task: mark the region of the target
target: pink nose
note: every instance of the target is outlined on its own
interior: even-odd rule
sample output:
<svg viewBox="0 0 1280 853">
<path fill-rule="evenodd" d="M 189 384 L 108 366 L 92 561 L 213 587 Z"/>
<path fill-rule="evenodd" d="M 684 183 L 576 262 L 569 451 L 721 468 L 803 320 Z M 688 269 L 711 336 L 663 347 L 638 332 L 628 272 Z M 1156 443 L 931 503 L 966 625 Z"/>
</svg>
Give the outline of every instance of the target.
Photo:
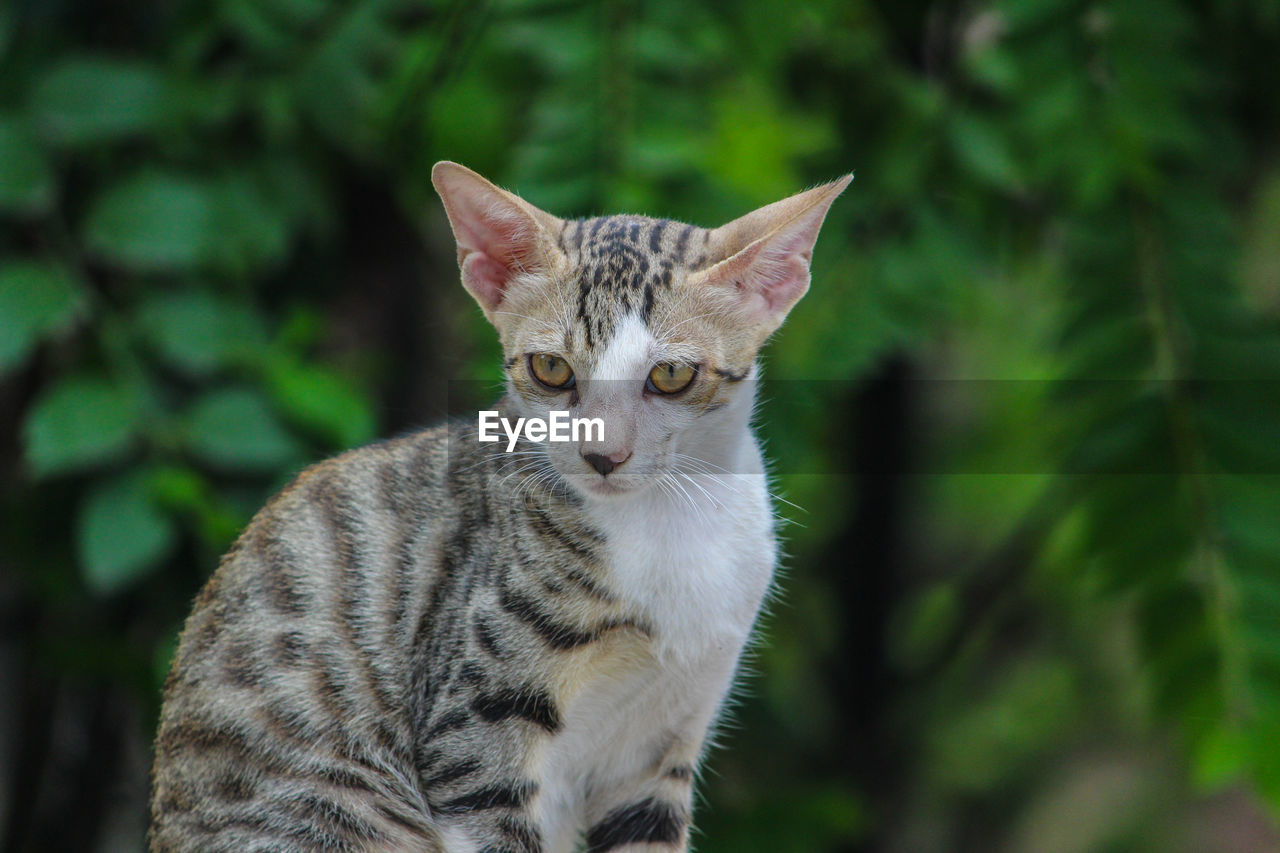
<svg viewBox="0 0 1280 853">
<path fill-rule="evenodd" d="M 583 454 L 583 458 L 602 476 L 606 476 L 630 458 L 632 451 L 621 451 L 607 455 L 592 453 Z"/>
</svg>

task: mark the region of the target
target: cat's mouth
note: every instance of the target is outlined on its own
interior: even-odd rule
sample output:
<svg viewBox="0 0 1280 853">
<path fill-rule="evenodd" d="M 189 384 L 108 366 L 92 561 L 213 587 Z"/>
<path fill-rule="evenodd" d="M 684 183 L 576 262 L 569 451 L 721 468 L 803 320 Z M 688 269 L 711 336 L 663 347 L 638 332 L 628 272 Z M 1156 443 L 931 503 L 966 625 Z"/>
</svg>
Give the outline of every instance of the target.
<svg viewBox="0 0 1280 853">
<path fill-rule="evenodd" d="M 590 479 L 585 485 L 585 490 L 592 494 L 604 496 L 609 496 L 621 494 L 631 490 L 620 484 L 616 478 L 600 477 Z"/>
</svg>

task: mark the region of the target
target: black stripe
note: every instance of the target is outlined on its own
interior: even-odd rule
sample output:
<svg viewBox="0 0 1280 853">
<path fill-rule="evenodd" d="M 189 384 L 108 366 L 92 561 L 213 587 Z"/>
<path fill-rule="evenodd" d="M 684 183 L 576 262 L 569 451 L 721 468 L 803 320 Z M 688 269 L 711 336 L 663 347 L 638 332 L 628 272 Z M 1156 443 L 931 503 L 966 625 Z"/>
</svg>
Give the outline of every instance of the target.
<svg viewBox="0 0 1280 853">
<path fill-rule="evenodd" d="M 447 714 L 429 730 L 423 738 L 423 742 L 429 742 L 440 735 L 452 730 L 464 728 L 471 718 L 465 710 L 456 710 Z"/>
<path fill-rule="evenodd" d="M 311 793 L 305 793 L 299 796 L 290 796 L 278 798 L 275 802 L 285 806 L 300 821 L 306 823 L 318 823 L 325 827 L 336 830 L 339 835 L 371 841 L 383 841 L 386 837 L 364 819 L 349 811 L 338 803 Z"/>
<path fill-rule="evenodd" d="M 652 799 L 616 809 L 589 830 L 587 837 L 587 853 L 602 853 L 633 843 L 677 843 L 681 837 L 684 821 L 675 807 Z"/>
<path fill-rule="evenodd" d="M 557 566 L 552 567 L 562 576 L 577 586 L 589 595 L 604 603 L 612 603 L 616 600 L 614 595 L 602 587 L 582 570 L 571 566 Z"/>
<path fill-rule="evenodd" d="M 268 519 L 258 525 L 251 547 L 263 560 L 263 579 L 265 583 L 268 602 L 281 614 L 293 616 L 305 615 L 311 604 L 311 598 L 301 580 L 301 556 L 286 542 L 278 529 L 280 522 L 275 519 Z"/>
<path fill-rule="evenodd" d="M 584 631 L 560 622 L 540 608 L 535 601 L 509 589 L 504 588 L 501 595 L 502 608 L 527 624 L 554 649 L 561 650 L 573 649 L 593 642 L 599 638 L 599 631 Z"/>
<path fill-rule="evenodd" d="M 651 252 L 656 253 L 660 252 L 660 242 L 663 233 L 668 224 L 668 220 L 661 220 L 655 223 L 650 233 L 649 245 Z"/>
<path fill-rule="evenodd" d="M 667 770 L 666 776 L 674 780 L 688 782 L 692 781 L 694 774 L 693 768 L 688 765 L 676 765 Z"/>
<path fill-rule="evenodd" d="M 377 796 L 379 792 L 372 782 L 363 777 L 358 771 L 348 768 L 337 766 L 328 766 L 308 775 L 331 786 L 363 792 L 367 794 Z"/>
<path fill-rule="evenodd" d="M 515 845 L 514 850 L 520 853 L 542 853 L 543 849 L 540 835 L 537 829 L 526 820 L 506 815 L 502 815 L 497 822 L 497 828 L 505 838 Z M 514 849 L 506 846 L 499 848 L 485 848 L 489 850 L 495 850 L 509 853 Z"/>
<path fill-rule="evenodd" d="M 476 616 L 474 623 L 474 633 L 479 646 L 493 657 L 499 659 L 503 659 L 503 652 L 498 644 L 497 635 L 493 627 L 484 616 Z"/>
<path fill-rule="evenodd" d="M 584 275 L 580 277 L 578 308 L 578 318 L 583 324 L 585 331 L 585 337 L 586 345 L 589 350 L 593 345 L 592 338 L 592 331 L 588 315 L 588 303 L 590 287 L 587 277 Z"/>
<path fill-rule="evenodd" d="M 475 772 L 481 768 L 481 762 L 476 759 L 466 759 L 447 766 L 425 781 L 423 785 L 428 790 L 455 782 L 462 778 Z"/>
<path fill-rule="evenodd" d="M 300 746 L 312 746 L 323 737 L 326 727 L 323 723 L 315 721 L 308 710 L 299 707 L 283 700 L 260 706 L 254 713 L 263 722 L 272 736 L 281 740 L 286 740 Z"/>
<path fill-rule="evenodd" d="M 413 832 L 425 835 L 431 834 L 433 830 L 414 816 L 393 808 L 386 804 L 375 800 L 372 806 L 381 817 Z"/>
<path fill-rule="evenodd" d="M 306 658 L 309 652 L 308 644 L 305 638 L 300 632 L 292 631 L 277 635 L 272 644 L 272 653 L 273 661 L 282 667 L 289 668 L 300 666 Z"/>
<path fill-rule="evenodd" d="M 493 693 L 481 693 L 471 703 L 471 710 L 488 723 L 500 722 L 510 719 L 520 719 L 534 724 L 553 734 L 559 731 L 563 725 L 558 709 L 553 698 L 545 691 L 530 687 L 510 688 Z"/>
<path fill-rule="evenodd" d="M 597 553 L 591 548 L 573 537 L 539 506 L 530 506 L 533 523 L 538 532 L 553 539 L 576 556 L 585 561 L 594 562 L 598 557 Z M 600 542 L 599 536 L 592 533 L 591 537 L 596 543 Z"/>
<path fill-rule="evenodd" d="M 458 672 L 459 679 L 466 684 L 477 685 L 483 682 L 486 677 L 486 673 L 484 669 L 481 665 L 474 661 L 469 660 L 463 663 Z"/>
<path fill-rule="evenodd" d="M 654 288 L 652 282 L 645 284 L 645 293 L 644 302 L 640 314 L 641 321 L 645 324 L 648 325 L 651 316 L 654 303 Z"/>
<path fill-rule="evenodd" d="M 678 262 L 683 263 L 684 261 L 688 240 L 694 229 L 694 226 L 686 224 L 683 228 L 678 237 L 675 248 L 675 252 Z"/>
<path fill-rule="evenodd" d="M 516 592 L 504 587 L 501 594 L 501 601 L 503 608 L 525 622 L 552 647 L 558 650 L 571 650 L 598 640 L 607 633 L 615 630 L 631 628 L 649 637 L 652 633 L 649 627 L 629 619 L 610 619 L 598 624 L 588 631 L 580 630 L 556 621 L 552 616 L 542 611 L 534 601 Z"/>
<path fill-rule="evenodd" d="M 247 638 L 237 638 L 224 644 L 222 670 L 225 681 L 234 686 L 247 689 L 256 689 L 262 685 L 266 677 L 266 670 L 255 654 L 256 644 Z"/>
<path fill-rule="evenodd" d="M 512 782 L 504 784 L 498 784 L 485 787 L 432 807 L 437 812 L 455 814 L 497 808 L 522 808 L 537 790 L 536 785 L 526 782 Z"/>
</svg>

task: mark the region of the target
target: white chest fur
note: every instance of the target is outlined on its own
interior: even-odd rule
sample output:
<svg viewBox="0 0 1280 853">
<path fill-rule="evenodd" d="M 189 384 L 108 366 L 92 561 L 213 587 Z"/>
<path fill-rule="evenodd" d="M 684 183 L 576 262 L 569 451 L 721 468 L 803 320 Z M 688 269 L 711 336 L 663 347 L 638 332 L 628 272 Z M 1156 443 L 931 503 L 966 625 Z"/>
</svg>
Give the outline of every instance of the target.
<svg viewBox="0 0 1280 853">
<path fill-rule="evenodd" d="M 655 628 L 651 658 L 643 665 L 588 682 L 564 711 L 564 729 L 547 746 L 541 801 L 548 851 L 571 850 L 590 790 L 611 787 L 651 770 L 674 739 L 698 746 L 727 694 L 737 662 L 770 584 L 776 560 L 776 543 L 765 479 L 755 443 L 748 437 L 737 470 L 751 473 L 699 478 L 697 486 L 686 484 L 687 499 L 653 488 L 631 499 L 595 506 L 592 515 L 608 541 L 611 586 Z"/>
</svg>

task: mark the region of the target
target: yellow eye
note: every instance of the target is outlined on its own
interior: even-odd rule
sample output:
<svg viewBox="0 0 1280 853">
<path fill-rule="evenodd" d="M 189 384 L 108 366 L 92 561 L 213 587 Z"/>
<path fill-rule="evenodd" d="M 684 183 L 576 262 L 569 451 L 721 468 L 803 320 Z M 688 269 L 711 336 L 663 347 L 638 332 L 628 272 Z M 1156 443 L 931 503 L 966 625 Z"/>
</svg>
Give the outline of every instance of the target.
<svg viewBox="0 0 1280 853">
<path fill-rule="evenodd" d="M 687 388 L 695 377 L 697 372 L 695 366 L 687 364 L 663 362 L 654 366 L 648 377 L 648 386 L 651 390 L 664 394 L 675 394 Z"/>
<path fill-rule="evenodd" d="M 573 371 L 564 358 L 555 354 L 543 353 L 531 354 L 529 360 L 530 370 L 535 379 L 544 386 L 557 390 L 566 390 L 574 386 L 574 375 Z"/>
</svg>

